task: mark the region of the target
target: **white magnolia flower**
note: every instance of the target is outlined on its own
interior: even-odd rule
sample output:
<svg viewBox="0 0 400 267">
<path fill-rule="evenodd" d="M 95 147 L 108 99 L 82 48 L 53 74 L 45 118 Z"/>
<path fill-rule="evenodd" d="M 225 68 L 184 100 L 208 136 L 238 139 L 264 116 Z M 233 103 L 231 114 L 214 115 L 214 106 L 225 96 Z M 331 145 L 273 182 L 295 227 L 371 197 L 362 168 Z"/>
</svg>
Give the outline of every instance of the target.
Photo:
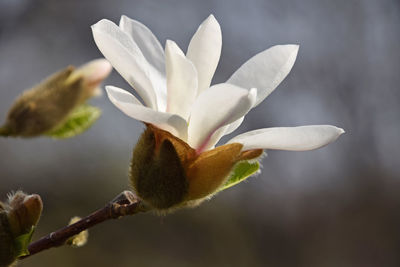
<svg viewBox="0 0 400 267">
<path fill-rule="evenodd" d="M 93 35 L 98 48 L 114 67 L 136 91 L 142 102 L 129 92 L 113 86 L 106 87 L 109 99 L 125 114 L 140 121 L 157 126 L 185 142 L 199 154 L 213 149 L 222 136 L 229 134 L 239 127 L 245 115 L 267 97 L 289 73 L 295 61 L 298 51 L 298 45 L 280 45 L 274 46 L 254 56 L 245 63 L 224 83 L 210 85 L 221 54 L 222 41 L 220 25 L 211 14 L 200 26 L 192 38 L 185 54 L 174 41 L 168 40 L 163 49 L 160 43 L 150 30 L 142 24 L 125 16 L 121 17 L 119 26 L 108 20 L 104 19 L 92 26 Z M 326 125 L 311 125 L 313 126 L 267 128 L 248 132 L 237 136 L 228 142 L 242 144 L 242 151 L 261 149 L 275 149 L 301 151 L 319 148 L 337 139 L 344 131 L 337 127 Z"/>
<path fill-rule="evenodd" d="M 146 26 L 125 16 L 121 17 L 119 26 L 108 20 L 104 19 L 92 26 L 95 41 L 99 49 L 115 68 L 136 91 L 143 101 L 143 104 L 129 92 L 113 86 L 106 87 L 109 98 L 122 112 L 135 119 L 156 125 L 160 128 L 168 131 L 185 141 L 199 152 L 213 148 L 220 138 L 238 128 L 246 114 L 265 99 L 289 73 L 295 61 L 299 45 L 280 45 L 274 46 L 254 56 L 240 67 L 225 83 L 209 86 L 220 58 L 222 42 L 220 25 L 211 14 L 199 27 L 190 42 L 186 55 L 175 42 L 167 40 L 164 51 L 159 41 Z M 243 133 L 228 142 L 242 142 L 244 150 L 253 148 L 292 150 L 302 151 L 319 148 L 337 139 L 344 131 L 336 127 L 327 125 L 313 125 L 315 126 L 269 128 Z"/>
</svg>

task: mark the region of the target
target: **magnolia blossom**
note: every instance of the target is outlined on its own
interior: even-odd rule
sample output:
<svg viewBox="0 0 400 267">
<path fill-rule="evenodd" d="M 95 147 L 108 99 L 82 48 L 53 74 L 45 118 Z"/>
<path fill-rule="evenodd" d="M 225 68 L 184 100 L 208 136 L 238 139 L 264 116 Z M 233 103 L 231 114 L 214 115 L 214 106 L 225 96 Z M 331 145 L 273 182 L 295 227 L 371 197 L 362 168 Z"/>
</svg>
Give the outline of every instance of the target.
<svg viewBox="0 0 400 267">
<path fill-rule="evenodd" d="M 151 31 L 144 25 L 125 16 L 121 17 L 119 26 L 108 20 L 104 19 L 93 25 L 92 29 L 95 42 L 100 50 L 113 66 L 136 91 L 141 101 L 129 92 L 113 86 L 106 86 L 107 94 L 112 103 L 128 116 L 168 132 L 183 142 L 182 147 L 188 144 L 198 156 L 213 149 L 221 137 L 231 133 L 240 126 L 245 115 L 265 99 L 289 73 L 295 61 L 298 51 L 298 45 L 280 45 L 274 46 L 254 56 L 245 63 L 224 83 L 210 85 L 220 58 L 222 42 L 220 25 L 211 14 L 199 27 L 193 36 L 185 54 L 174 41 L 167 40 L 164 49 Z M 311 126 L 266 128 L 244 133 L 230 140 L 227 144 L 240 144 L 239 150 L 243 152 L 264 149 L 275 149 L 301 151 L 319 148 L 337 139 L 344 131 L 337 127 L 326 125 L 315 125 Z M 241 156 L 237 159 L 249 158 Z M 175 148 L 177 142 L 173 141 Z"/>
<path fill-rule="evenodd" d="M 254 56 L 240 67 L 226 82 L 210 86 L 211 81 L 220 58 L 222 41 L 220 25 L 211 14 L 200 26 L 192 38 L 185 54 L 174 41 L 167 40 L 165 50 L 151 31 L 144 25 L 125 16 L 121 17 L 119 26 L 108 20 L 104 19 L 92 26 L 95 41 L 99 49 L 115 68 L 136 91 L 143 103 L 130 93 L 122 89 L 112 86 L 106 87 L 109 99 L 125 114 L 135 119 L 156 125 L 178 137 L 200 152 L 213 148 L 222 136 L 226 135 L 238 128 L 246 114 L 265 99 L 289 73 L 295 61 L 298 51 L 298 45 L 280 45 L 274 46 Z M 326 125 L 313 125 L 314 126 L 268 128 L 244 133 L 232 139 L 227 143 L 238 142 L 243 144 L 243 150 L 258 148 L 304 151 L 319 148 L 337 139 L 344 131 L 337 127 Z"/>
</svg>

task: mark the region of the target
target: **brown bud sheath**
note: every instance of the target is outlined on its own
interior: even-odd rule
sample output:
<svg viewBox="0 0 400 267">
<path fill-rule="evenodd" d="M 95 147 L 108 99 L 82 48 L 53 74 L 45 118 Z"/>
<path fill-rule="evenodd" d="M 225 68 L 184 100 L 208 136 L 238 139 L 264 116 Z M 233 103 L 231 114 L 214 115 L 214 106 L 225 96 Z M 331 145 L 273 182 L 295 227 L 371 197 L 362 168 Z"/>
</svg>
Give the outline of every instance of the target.
<svg viewBox="0 0 400 267">
<path fill-rule="evenodd" d="M 158 210 L 166 210 L 177 207 L 198 204 L 202 200 L 215 193 L 227 180 L 234 167 L 239 161 L 253 159 L 258 157 L 262 154 L 262 150 L 254 150 L 242 152 L 242 145 L 237 143 L 224 145 L 208 151 L 199 154 L 185 142 L 166 131 L 160 129 L 148 123 L 147 128 L 140 138 L 134 150 L 131 165 L 131 183 L 138 196 L 146 203 L 150 206 Z"/>
<path fill-rule="evenodd" d="M 188 188 L 187 180 L 185 176 L 185 172 L 179 156 L 172 142 L 167 138 L 162 138 L 159 131 L 155 131 L 156 127 L 148 126 L 138 142 L 134 151 L 131 166 L 131 182 L 138 196 L 149 205 L 157 209 L 167 209 L 182 202 L 187 192 Z"/>
</svg>

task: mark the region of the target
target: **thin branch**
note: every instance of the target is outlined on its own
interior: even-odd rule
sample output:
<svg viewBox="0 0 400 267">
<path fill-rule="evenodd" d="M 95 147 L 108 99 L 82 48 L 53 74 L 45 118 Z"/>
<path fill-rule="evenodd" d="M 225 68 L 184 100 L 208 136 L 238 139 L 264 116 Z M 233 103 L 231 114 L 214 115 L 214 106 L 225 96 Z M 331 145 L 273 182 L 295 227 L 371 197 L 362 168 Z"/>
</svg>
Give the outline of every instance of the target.
<svg viewBox="0 0 400 267">
<path fill-rule="evenodd" d="M 130 191 L 125 191 L 121 193 L 104 207 L 96 211 L 75 223 L 67 226 L 49 234 L 30 244 L 28 248 L 30 254 L 19 259 L 23 259 L 47 249 L 64 245 L 70 238 L 85 230 L 105 221 L 118 218 L 129 215 L 133 215 L 137 213 L 147 211 L 140 199 L 139 199 Z"/>
</svg>

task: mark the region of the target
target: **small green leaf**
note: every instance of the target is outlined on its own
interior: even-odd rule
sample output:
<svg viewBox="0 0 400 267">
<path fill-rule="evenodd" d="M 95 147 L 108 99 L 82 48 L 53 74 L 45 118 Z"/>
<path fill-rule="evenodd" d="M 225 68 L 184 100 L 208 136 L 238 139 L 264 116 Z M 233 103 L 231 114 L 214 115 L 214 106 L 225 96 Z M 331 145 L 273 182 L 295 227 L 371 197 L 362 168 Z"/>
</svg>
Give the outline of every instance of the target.
<svg viewBox="0 0 400 267">
<path fill-rule="evenodd" d="M 99 108 L 85 104 L 78 107 L 74 110 L 72 112 L 64 123 L 55 129 L 47 133 L 47 135 L 53 138 L 58 139 L 70 138 L 82 133 L 92 126 L 100 116 L 101 112 Z"/>
<path fill-rule="evenodd" d="M 235 185 L 245 180 L 249 177 L 254 174 L 258 171 L 260 167 L 259 162 L 254 162 L 245 161 L 238 163 L 235 167 L 235 168 L 227 182 L 226 181 L 225 185 L 220 188 L 219 191 L 222 191 Z"/>
<path fill-rule="evenodd" d="M 14 250 L 15 256 L 16 258 L 24 256 L 29 255 L 29 252 L 28 247 L 31 242 L 33 233 L 34 233 L 35 228 L 36 227 L 32 226 L 31 230 L 27 233 L 19 236 L 14 239 L 14 243 L 15 251 Z"/>
</svg>

